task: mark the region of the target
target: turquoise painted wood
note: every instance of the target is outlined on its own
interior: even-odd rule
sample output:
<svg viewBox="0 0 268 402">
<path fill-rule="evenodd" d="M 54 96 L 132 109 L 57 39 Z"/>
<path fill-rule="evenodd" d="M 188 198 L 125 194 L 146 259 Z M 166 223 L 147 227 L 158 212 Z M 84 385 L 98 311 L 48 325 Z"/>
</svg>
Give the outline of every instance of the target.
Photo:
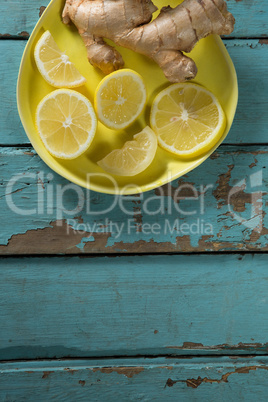
<svg viewBox="0 0 268 402">
<path fill-rule="evenodd" d="M 267 280 L 268 255 L 215 255 L 134 256 L 82 258 L 77 257 L 0 259 L 0 320 L 2 324 L 0 334 L 0 360 L 46 358 L 143 355 L 243 354 L 268 354 L 267 335 L 268 331 Z"/>
<path fill-rule="evenodd" d="M 8 363 L 0 365 L 0 398 L 4 401 L 29 402 L 64 401 L 93 401 L 99 402 L 106 401 L 110 402 L 149 401 L 178 401 L 182 402 L 197 401 L 215 402 L 215 397 L 218 402 L 230 401 L 267 402 L 267 389 L 263 384 L 267 383 L 268 371 L 268 360 L 266 356 L 261 358 L 233 359 L 226 358 L 210 359 L 135 359 L 125 359 L 101 361 L 90 360 L 76 361 Z"/>
<path fill-rule="evenodd" d="M 3 0 L 0 6 L 0 133 L 0 297 L 0 401 L 86 401 L 174 401 L 184 402 L 267 401 L 268 347 L 267 280 L 268 220 L 266 211 L 268 203 L 267 163 L 268 87 L 267 0 L 228 0 L 228 7 L 238 20 L 233 35 L 224 41 L 237 69 L 239 85 L 239 104 L 232 130 L 222 146 L 202 166 L 170 185 L 134 198 L 117 198 L 87 191 L 72 185 L 49 170 L 31 148 L 18 117 L 15 92 L 19 65 L 26 40 L 49 0 Z"/>
<path fill-rule="evenodd" d="M 9 35 L 27 38 L 33 29 L 43 9 L 49 2 L 48 0 L 16 0 L 10 1 L 6 0 L 1 3 L 0 11 L 0 34 L 4 36 Z M 228 0 L 228 8 L 234 15 L 236 19 L 236 25 L 232 36 L 237 37 L 267 37 L 268 27 L 268 21 L 267 17 L 268 9 L 268 5 L 266 0 Z M 168 4 L 168 0 L 163 0 L 163 6 Z"/>
<path fill-rule="evenodd" d="M 267 160 L 268 150 L 266 146 L 237 147 L 231 146 L 222 146 L 215 154 L 197 169 L 166 186 L 137 196 L 117 197 L 88 191 L 70 183 L 50 171 L 37 155 L 27 148 L 23 149 L 5 148 L 0 149 L 0 159 L 2 175 L 2 182 L 0 186 L 0 211 L 2 226 L 0 237 L 0 254 L 51 254 L 172 252 L 227 251 L 268 251 L 268 217 L 266 213 L 266 207 L 268 200 L 268 180 Z"/>
<path fill-rule="evenodd" d="M 268 60 L 268 43 L 261 40 L 225 40 L 224 43 L 233 60 L 237 73 L 238 78 L 239 98 L 237 111 L 233 125 L 230 132 L 224 143 L 237 143 L 241 144 L 250 143 L 268 143 L 267 120 L 268 100 L 267 96 L 268 90 L 268 72 L 267 68 Z"/>
<path fill-rule="evenodd" d="M 238 143 L 267 143 L 268 139 L 267 131 L 268 119 L 267 111 L 268 107 L 267 92 L 268 94 L 268 74 L 267 70 L 268 56 L 268 45 L 257 40 L 242 41 L 240 40 L 225 40 L 225 44 L 234 62 L 238 74 L 239 90 L 239 102 L 236 117 L 232 128 L 225 142 L 233 144 Z M 16 102 L 16 84 L 20 61 L 26 42 L 24 41 L 2 40 L 0 43 L 0 74 L 1 80 L 0 117 L 1 124 L 0 133 L 0 144 L 7 145 L 29 143 L 19 119 Z M 255 63 L 251 60 L 259 60 Z"/>
</svg>

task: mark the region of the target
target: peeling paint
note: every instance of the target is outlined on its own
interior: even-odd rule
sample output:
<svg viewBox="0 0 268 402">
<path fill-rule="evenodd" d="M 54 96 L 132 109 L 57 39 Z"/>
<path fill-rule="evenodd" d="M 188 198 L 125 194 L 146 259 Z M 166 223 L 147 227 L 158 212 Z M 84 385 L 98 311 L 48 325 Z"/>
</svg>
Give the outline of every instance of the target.
<svg viewBox="0 0 268 402">
<path fill-rule="evenodd" d="M 17 172 L 18 157 L 28 166 L 28 172 L 35 174 L 37 179 L 21 179 L 15 186 L 11 198 L 15 205 L 22 209 L 40 211 L 40 196 L 44 201 L 44 211 L 30 216 L 19 216 L 10 209 L 3 219 L 2 225 L 0 253 L 9 255 L 14 254 L 80 254 L 103 253 L 107 254 L 122 253 L 206 252 L 217 251 L 268 251 L 268 217 L 263 210 L 268 199 L 266 190 L 267 174 L 264 168 L 262 174 L 263 180 L 257 191 L 251 185 L 251 179 L 265 164 L 267 152 L 266 148 L 251 147 L 250 151 L 234 150 L 228 145 L 223 152 L 220 148 L 216 153 L 217 161 L 210 160 L 198 170 L 156 190 L 143 194 L 143 202 L 137 197 L 133 200 L 123 199 L 128 214 L 123 212 L 118 202 L 106 215 L 98 210 L 108 211 L 113 198 L 92 192 L 89 197 L 90 213 L 85 205 L 71 216 L 64 212 L 59 215 L 58 197 L 55 193 L 53 203 L 46 205 L 53 197 L 48 192 L 56 186 L 64 186 L 63 179 L 55 175 L 53 179 L 48 179 L 49 172 L 44 170 L 42 175 L 38 174 L 42 169 L 42 163 L 30 148 L 19 149 L 6 147 L 1 150 L 2 164 L 7 160 L 7 165 L 3 167 L 4 175 L 0 185 L 0 197 L 1 207 L 6 208 L 8 199 L 5 195 L 5 187 L 11 171 Z M 198 195 L 203 194 L 202 186 L 211 186 L 203 200 L 203 211 L 200 200 L 185 200 L 193 196 L 191 186 L 197 189 Z M 62 202 L 66 210 L 75 210 L 75 202 L 72 194 L 66 193 Z M 204 231 L 199 226 L 197 231 L 192 230 L 192 225 L 203 219 L 208 222 L 214 230 Z M 228 197 L 230 190 L 238 190 L 232 197 L 229 206 Z M 176 192 L 180 186 L 184 186 L 179 194 L 183 200 L 179 199 Z M 241 181 L 241 177 L 247 185 L 240 184 L 235 187 L 234 183 Z M 160 228 L 156 233 L 151 230 L 154 224 Z M 190 229 L 184 232 L 181 228 L 185 223 Z M 157 212 L 160 207 L 161 213 L 149 214 L 148 210 Z M 189 212 L 196 211 L 194 215 L 185 215 Z M 242 221 L 235 220 L 238 214 Z M 100 229 L 94 229 L 94 225 L 99 225 Z M 132 228 L 127 227 L 130 219 Z M 117 224 L 121 231 L 115 230 Z M 145 225 L 150 228 L 146 233 Z M 215 171 L 211 166 L 217 165 Z"/>
<path fill-rule="evenodd" d="M 83 237 L 80 243 L 75 246 L 80 249 L 82 251 L 84 251 L 84 246 L 85 248 L 86 243 L 90 242 L 94 242 L 95 240 L 94 236 L 90 236 L 86 237 Z"/>
<path fill-rule="evenodd" d="M 173 380 L 170 378 L 167 379 L 165 386 L 171 387 L 177 383 L 179 382 L 186 383 L 187 387 L 195 388 L 195 389 L 199 387 L 202 383 L 207 383 L 211 384 L 216 383 L 218 384 L 223 383 L 228 383 L 228 379 L 230 375 L 237 374 L 247 374 L 258 369 L 261 369 L 268 370 L 268 366 L 250 366 L 246 367 L 243 367 L 235 369 L 234 371 L 228 372 L 222 375 L 220 379 L 211 379 L 206 377 L 202 378 L 199 376 L 196 380 L 195 378 L 191 378 L 186 380 Z"/>
<path fill-rule="evenodd" d="M 140 233 L 142 230 L 143 218 L 141 208 L 140 206 L 135 206 L 134 208 L 133 206 L 134 220 L 137 226 L 137 233 Z"/>
<path fill-rule="evenodd" d="M 38 252 L 41 253 L 50 253 L 48 254 L 58 253 L 63 247 L 68 254 L 68 249 L 75 248 L 77 243 L 80 243 L 85 234 L 78 235 L 72 228 L 67 226 L 65 221 L 56 221 L 50 223 L 50 226 L 42 229 L 35 229 L 29 230 L 22 234 L 18 234 L 11 236 L 7 245 L 0 245 L 0 252 L 3 254 L 25 254 L 26 250 L 30 254 L 36 254 L 36 244 L 38 244 Z M 67 235 L 67 228 L 69 231 L 69 235 Z"/>
<path fill-rule="evenodd" d="M 193 192 L 193 188 L 196 189 L 196 187 L 195 183 L 187 181 L 184 179 L 188 176 L 186 175 L 185 174 L 184 178 L 180 178 L 175 188 L 174 186 L 175 182 L 169 183 L 155 189 L 154 191 L 156 196 L 158 196 L 171 197 L 172 199 L 175 203 L 179 203 L 183 198 L 191 198 L 194 196 Z M 201 192 L 197 191 L 197 195 L 199 196 Z"/>
<path fill-rule="evenodd" d="M 166 381 L 165 388 L 166 386 L 171 387 L 179 381 L 173 381 L 172 379 L 168 378 L 167 383 Z"/>
<path fill-rule="evenodd" d="M 201 343 L 188 342 L 184 342 L 182 348 L 189 349 L 195 349 L 195 348 L 199 349 L 201 346 L 201 349 L 204 345 Z"/>
<path fill-rule="evenodd" d="M 94 367 L 93 372 L 97 372 L 99 371 L 102 373 L 106 374 L 110 374 L 114 372 L 118 373 L 116 374 L 124 375 L 129 378 L 131 378 L 136 375 L 137 375 L 143 371 L 144 371 L 144 367 L 106 367 L 102 368 L 95 368 Z"/>
<path fill-rule="evenodd" d="M 261 369 L 268 370 L 268 367 L 264 366 L 251 366 L 247 367 L 244 367 L 235 369 L 235 370 L 222 375 L 223 376 L 219 379 L 211 379 L 206 377 L 201 379 L 200 375 L 197 379 L 191 378 L 193 379 L 188 379 L 185 381 L 188 387 L 194 388 L 198 388 L 202 383 L 210 383 L 208 384 L 217 383 L 227 383 L 228 381 L 229 376 L 233 374 L 247 374 L 251 372 L 249 371 L 254 371 L 258 369 Z"/>
<path fill-rule="evenodd" d="M 206 346 L 201 343 L 188 342 L 184 342 L 182 346 L 166 346 L 167 349 L 176 349 L 180 350 L 187 349 L 210 350 L 250 350 L 248 351 L 255 350 L 268 352 L 268 343 L 243 343 L 241 342 L 236 345 L 224 344 Z"/>
<path fill-rule="evenodd" d="M 213 160 L 218 159 L 220 155 L 219 152 L 216 151 L 214 152 L 210 155 L 210 159 Z"/>
<path fill-rule="evenodd" d="M 73 375 L 74 373 L 78 371 L 79 370 L 73 369 L 71 369 L 68 367 L 63 369 L 66 371 L 67 371 Z"/>
<path fill-rule="evenodd" d="M 218 202 L 218 208 L 222 208 L 223 206 L 227 204 L 228 199 L 228 195 L 231 189 L 231 187 L 229 183 L 231 177 L 231 173 L 234 167 L 234 164 L 230 165 L 228 165 L 228 171 L 225 173 L 221 174 L 216 182 L 218 184 L 217 188 L 212 192 L 214 196 Z"/>
<path fill-rule="evenodd" d="M 28 39 L 30 35 L 28 32 L 24 31 L 21 32 L 17 35 L 26 39 Z"/>
<path fill-rule="evenodd" d="M 57 254 L 63 252 L 67 254 L 75 254 L 78 252 L 92 252 L 88 244 L 94 243 L 94 248 L 94 252 L 98 252 L 104 249 L 108 238 L 111 234 L 94 233 L 94 242 L 93 242 L 91 237 L 85 237 L 85 234 L 75 230 L 64 220 L 56 220 L 58 221 L 51 222 L 49 227 L 29 230 L 21 234 L 12 235 L 7 245 L 0 245 L 0 254 Z"/>
<path fill-rule="evenodd" d="M 11 38 L 12 36 L 12 35 L 7 33 L 3 34 L 0 33 L 0 39 L 5 39 L 3 38 L 7 39 L 5 38 Z"/>
<path fill-rule="evenodd" d="M 44 371 L 43 374 L 42 379 L 47 379 L 51 373 L 54 373 L 54 371 Z"/>
<path fill-rule="evenodd" d="M 191 236 L 177 236 L 174 243 L 169 241 L 163 242 L 158 242 L 153 239 L 148 240 L 139 240 L 132 243 L 121 241 L 108 246 L 108 240 L 113 235 L 109 232 L 103 233 L 95 233 L 91 236 L 86 237 L 85 233 L 77 231 L 64 220 L 51 222 L 49 227 L 28 230 L 25 233 L 12 235 L 8 241 L 7 245 L 0 245 L 0 254 L 4 255 L 19 254 L 23 255 L 38 254 L 73 254 L 84 253 L 82 254 L 105 252 L 106 254 L 121 253 L 142 253 L 148 251 L 157 253 L 170 252 L 185 252 L 216 251 L 233 250 L 244 251 L 249 250 L 268 249 L 268 241 L 264 248 L 262 244 L 255 243 L 260 237 L 268 235 L 268 229 L 263 227 L 260 233 L 255 232 L 251 232 L 250 238 L 242 243 L 235 243 L 232 241 L 214 241 L 214 235 L 203 235 L 198 241 L 197 247 L 191 244 Z"/>
<path fill-rule="evenodd" d="M 153 239 L 148 240 L 150 241 L 143 240 L 139 240 L 133 243 L 129 243 L 121 241 L 122 242 L 115 242 L 113 246 L 109 247 L 106 247 L 106 251 L 119 252 L 117 251 L 124 252 L 144 252 L 142 251 L 148 249 L 152 252 L 168 252 L 177 251 L 184 252 L 197 250 L 191 245 L 191 240 L 190 236 L 186 235 L 184 236 L 176 236 L 175 243 L 167 242 L 158 242 Z"/>
<path fill-rule="evenodd" d="M 220 175 L 216 183 L 218 184 L 217 188 L 213 192 L 213 194 L 216 199 L 218 203 L 218 207 L 220 210 L 223 206 L 228 205 L 229 201 L 231 203 L 233 211 L 238 212 L 242 212 L 246 211 L 246 204 L 252 204 L 253 202 L 251 191 L 250 193 L 245 192 L 245 184 L 238 186 L 231 186 L 230 184 L 231 174 L 233 169 L 235 165 L 228 165 L 228 171 L 225 173 Z M 252 168 L 255 167 L 257 162 L 255 157 L 255 161 L 248 167 Z M 230 198 L 230 193 L 232 195 Z"/>
<path fill-rule="evenodd" d="M 251 169 L 256 166 L 257 166 L 257 162 L 258 163 L 256 158 L 254 158 L 254 162 L 253 162 L 249 165 L 249 169 L 250 167 Z"/>
<path fill-rule="evenodd" d="M 268 39 L 260 39 L 259 42 L 259 44 L 264 45 L 268 45 Z"/>
<path fill-rule="evenodd" d="M 41 6 L 39 9 L 39 17 L 41 17 L 46 8 L 45 6 Z"/>
</svg>

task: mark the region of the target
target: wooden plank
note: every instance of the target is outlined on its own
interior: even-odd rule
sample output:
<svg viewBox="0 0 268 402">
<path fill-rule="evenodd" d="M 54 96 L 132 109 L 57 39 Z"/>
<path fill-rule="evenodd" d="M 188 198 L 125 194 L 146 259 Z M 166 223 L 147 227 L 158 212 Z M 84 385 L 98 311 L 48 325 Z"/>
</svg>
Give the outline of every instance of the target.
<svg viewBox="0 0 268 402">
<path fill-rule="evenodd" d="M 36 154 L 29 149 L 1 148 L 0 153 L 2 180 L 0 187 L 0 211 L 1 218 L 0 253 L 5 255 L 22 254 L 58 254 L 184 252 L 217 251 L 268 251 L 268 216 L 265 211 L 268 201 L 267 184 L 267 147 L 236 147 L 226 146 L 220 147 L 217 152 L 197 169 L 170 184 L 136 196 L 112 196 L 85 190 L 52 173 Z"/>
<path fill-rule="evenodd" d="M 268 94 L 268 72 L 267 68 L 268 58 L 268 45 L 263 42 L 256 40 L 245 41 L 235 40 L 226 40 L 225 44 L 233 60 L 237 70 L 239 85 L 239 104 L 234 124 L 225 142 L 228 143 L 267 143 L 268 107 L 267 92 Z M 19 66 L 25 43 L 24 41 L 0 41 L 0 75 L 2 88 L 0 102 L 0 119 L 1 123 L 0 134 L 0 144 L 18 144 L 29 143 L 19 119 L 16 102 L 16 83 Z M 255 63 L 251 60 L 259 60 Z"/>
<path fill-rule="evenodd" d="M 0 43 L 0 72 L 1 86 L 0 109 L 0 144 L 6 145 L 7 144 L 17 144 L 30 143 L 21 123 L 17 108 L 16 93 L 17 80 L 18 76 L 20 63 L 26 43 L 25 41 L 18 41 L 2 40 Z"/>
<path fill-rule="evenodd" d="M 1 30 L 0 34 L 5 37 L 8 35 L 27 38 L 33 29 L 40 15 L 49 2 L 48 0 L 14 0 L 11 2 L 7 1 L 0 4 L 0 24 Z M 236 24 L 234 32 L 232 35 L 235 37 L 267 37 L 268 25 L 267 17 L 268 9 L 267 0 L 245 0 L 241 1 L 233 0 L 228 0 L 228 9 L 232 12 L 236 19 Z M 168 3 L 167 1 L 163 1 L 163 5 Z"/>
<path fill-rule="evenodd" d="M 228 136 L 224 143 L 268 143 L 267 132 L 268 116 L 267 112 L 268 108 L 268 100 L 267 96 L 268 90 L 268 71 L 267 67 L 268 59 L 268 42 L 261 40 L 241 41 L 233 40 L 225 41 L 226 47 L 233 60 L 237 73 L 238 78 L 239 98 L 237 111 L 233 125 Z M 254 59 L 259 60 L 258 64 L 253 62 Z"/>
<path fill-rule="evenodd" d="M 77 257 L 1 259 L 0 280 L 0 360 L 75 357 L 159 355 L 223 354 L 268 354 L 267 334 L 268 330 L 267 289 L 267 255 L 253 255 L 187 255 L 133 256 L 81 258 Z"/>
<path fill-rule="evenodd" d="M 0 9 L 1 10 L 0 15 L 0 37 L 4 38 L 17 37 L 27 39 L 31 33 L 39 18 L 42 14 L 46 6 L 49 4 L 50 0 L 15 0 L 11 1 L 7 1 L 1 2 Z"/>
<path fill-rule="evenodd" d="M 222 402 L 227 400 L 234 401 L 242 400 L 263 402 L 267 402 L 267 390 L 268 360 L 266 356 L 262 358 L 232 359 L 225 358 L 180 360 L 168 359 L 141 359 L 133 360 L 127 359 L 95 361 L 86 360 L 80 361 L 5 363 L 0 366 L 0 400 L 5 401 L 25 401 L 29 402 L 64 401 L 121 401 L 178 401 L 182 402 L 195 401 L 214 402 L 217 394 L 217 401 Z"/>
</svg>

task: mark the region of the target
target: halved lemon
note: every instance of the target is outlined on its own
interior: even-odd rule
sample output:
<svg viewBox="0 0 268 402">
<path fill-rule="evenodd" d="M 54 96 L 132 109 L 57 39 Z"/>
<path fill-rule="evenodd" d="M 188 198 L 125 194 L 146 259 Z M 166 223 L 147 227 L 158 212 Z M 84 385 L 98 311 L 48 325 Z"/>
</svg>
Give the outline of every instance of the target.
<svg viewBox="0 0 268 402">
<path fill-rule="evenodd" d="M 40 136 L 47 150 L 53 155 L 59 158 L 66 159 L 72 159 L 77 157 L 87 150 L 91 143 L 96 132 L 97 124 L 97 119 L 93 107 L 88 99 L 77 91 L 66 89 L 59 89 L 52 92 L 42 99 L 37 108 L 36 118 L 36 122 Z"/>
<path fill-rule="evenodd" d="M 192 83 L 186 83 L 184 84 L 174 84 L 159 93 L 154 100 L 151 111 L 151 126 L 157 134 L 159 143 L 164 149 L 181 157 L 186 158 L 193 158 L 202 154 L 212 148 L 220 139 L 225 129 L 226 123 L 226 118 L 223 110 L 219 102 L 211 92 L 200 86 Z"/>
<path fill-rule="evenodd" d="M 80 73 L 69 59 L 67 55 L 59 49 L 57 45 L 50 32 L 46 31 L 41 37 L 38 42 L 35 48 L 34 55 L 37 66 L 41 74 L 46 81 L 51 85 L 59 88 L 68 87 L 66 88 L 76 87 L 84 84 L 86 80 Z"/>
<path fill-rule="evenodd" d="M 144 108 L 146 100 L 146 89 L 142 77 L 134 71 L 129 69 L 123 69 L 114 72 L 104 78 L 99 84 L 96 90 L 95 97 L 95 107 L 99 120 L 106 126 L 113 129 L 122 129 L 127 127 L 139 117 Z"/>
<path fill-rule="evenodd" d="M 138 174 L 145 170 L 152 162 L 155 156 L 157 148 L 157 138 L 151 127 L 145 127 L 141 132 L 135 135 L 131 141 L 127 141 L 121 149 L 117 149 L 112 151 L 97 164 L 107 172 L 111 174 L 123 176 L 133 176 Z"/>
</svg>

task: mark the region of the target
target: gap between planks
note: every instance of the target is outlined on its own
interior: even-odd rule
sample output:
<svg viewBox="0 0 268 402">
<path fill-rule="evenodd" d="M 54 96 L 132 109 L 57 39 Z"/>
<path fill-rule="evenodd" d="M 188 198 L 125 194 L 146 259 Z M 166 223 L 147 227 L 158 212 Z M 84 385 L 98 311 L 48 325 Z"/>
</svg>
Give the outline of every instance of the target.
<svg viewBox="0 0 268 402">
<path fill-rule="evenodd" d="M 215 152 L 221 148 L 228 147 L 242 148 L 245 147 L 258 147 L 256 146 L 263 147 L 268 146 L 268 141 L 266 142 L 261 142 L 263 143 L 258 142 L 250 143 L 231 143 L 225 142 L 219 145 L 219 147 L 213 152 Z M 1 144 L 0 142 L 0 149 L 3 148 L 16 148 L 14 149 L 21 148 L 28 148 L 34 150 L 34 149 L 31 144 L 31 143 L 11 144 Z"/>
<path fill-rule="evenodd" d="M 122 360 L 129 360 L 129 359 L 138 361 L 142 359 L 148 360 L 149 359 L 155 360 L 158 359 L 172 359 L 177 361 L 184 360 L 188 360 L 195 359 L 200 360 L 205 359 L 214 360 L 215 362 L 220 359 L 229 358 L 232 360 L 239 359 L 250 359 L 257 358 L 259 359 L 268 357 L 268 353 L 264 354 L 241 354 L 237 353 L 236 355 L 225 353 L 227 354 L 201 354 L 181 355 L 168 354 L 146 355 L 142 354 L 138 355 L 111 355 L 103 356 L 73 357 L 51 358 L 22 359 L 0 360 L 0 365 L 9 363 L 13 364 L 18 363 L 45 362 L 54 363 L 52 362 L 60 363 L 82 361 L 102 361 L 113 360 L 117 361 Z"/>
<path fill-rule="evenodd" d="M 58 259 L 67 258 L 86 258 L 90 259 L 101 258 L 133 257 L 146 256 L 177 256 L 209 255 L 214 255 L 221 256 L 232 255 L 241 256 L 241 260 L 245 255 L 250 255 L 254 258 L 254 255 L 268 255 L 268 250 L 253 250 L 255 251 L 246 250 L 242 252 L 238 250 L 214 251 L 200 251 L 196 251 L 184 252 L 145 252 L 128 253 L 123 251 L 119 253 L 95 253 L 86 253 L 68 254 L 29 254 L 4 254 L 0 255 L 0 259 L 15 259 L 28 258 L 32 259 L 51 258 L 60 258 Z"/>
</svg>

